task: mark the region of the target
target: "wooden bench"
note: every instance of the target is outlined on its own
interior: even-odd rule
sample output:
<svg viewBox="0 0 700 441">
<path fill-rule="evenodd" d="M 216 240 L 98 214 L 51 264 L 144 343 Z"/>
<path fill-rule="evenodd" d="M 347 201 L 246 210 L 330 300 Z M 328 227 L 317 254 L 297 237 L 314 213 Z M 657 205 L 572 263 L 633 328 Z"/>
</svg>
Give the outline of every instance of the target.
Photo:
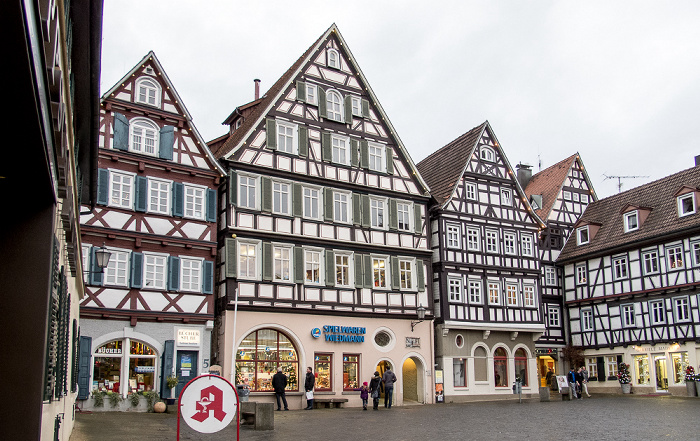
<svg viewBox="0 0 700 441">
<path fill-rule="evenodd" d="M 348 398 L 314 398 L 314 408 L 340 408 L 344 407 L 344 404 L 348 402 Z"/>
</svg>

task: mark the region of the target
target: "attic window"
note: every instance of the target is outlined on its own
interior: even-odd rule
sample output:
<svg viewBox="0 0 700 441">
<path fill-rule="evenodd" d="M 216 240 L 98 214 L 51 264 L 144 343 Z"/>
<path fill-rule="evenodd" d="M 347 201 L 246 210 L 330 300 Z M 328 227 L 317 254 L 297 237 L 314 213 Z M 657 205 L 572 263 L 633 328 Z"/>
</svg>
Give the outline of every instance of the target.
<svg viewBox="0 0 700 441">
<path fill-rule="evenodd" d="M 154 73 L 154 71 L 152 67 L 146 67 L 145 72 L 148 74 L 153 75 Z"/>
<path fill-rule="evenodd" d="M 678 209 L 679 217 L 681 217 L 694 214 L 696 212 L 695 193 L 689 193 L 682 195 L 677 198 L 678 205 Z"/>
<path fill-rule="evenodd" d="M 495 154 L 493 150 L 489 147 L 485 146 L 481 146 L 480 151 L 480 158 L 485 161 L 494 162 L 495 160 Z"/>
<path fill-rule="evenodd" d="M 327 48 L 327 66 L 332 68 L 339 69 L 340 69 L 340 61 L 338 52 L 334 49 L 329 48 L 328 50 Z"/>
<path fill-rule="evenodd" d="M 155 81 L 149 78 L 141 78 L 136 81 L 136 93 L 135 100 L 137 102 L 153 106 L 160 106 L 160 87 Z"/>
<path fill-rule="evenodd" d="M 637 210 L 635 210 L 624 214 L 624 226 L 625 232 L 629 232 L 634 231 L 639 229 L 639 214 Z"/>
<path fill-rule="evenodd" d="M 580 245 L 588 244 L 589 242 L 589 231 L 588 226 L 582 226 L 584 227 L 579 227 L 577 230 L 577 244 Z"/>
</svg>

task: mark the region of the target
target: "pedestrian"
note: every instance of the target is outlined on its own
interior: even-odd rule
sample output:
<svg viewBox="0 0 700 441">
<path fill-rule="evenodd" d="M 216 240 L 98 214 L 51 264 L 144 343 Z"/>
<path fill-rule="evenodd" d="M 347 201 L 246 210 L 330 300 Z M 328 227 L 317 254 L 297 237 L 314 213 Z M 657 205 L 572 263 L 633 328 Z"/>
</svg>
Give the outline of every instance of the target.
<svg viewBox="0 0 700 441">
<path fill-rule="evenodd" d="M 584 390 L 588 398 L 590 396 L 589 392 L 587 388 L 587 384 L 589 379 L 589 374 L 585 366 L 581 366 L 581 371 L 583 379 L 582 386 L 583 392 Z"/>
<path fill-rule="evenodd" d="M 580 368 L 575 372 L 576 384 L 577 388 L 576 390 L 578 397 L 578 399 L 582 399 L 582 390 L 583 378 L 582 371 L 581 373 L 582 368 Z"/>
<path fill-rule="evenodd" d="M 576 391 L 576 374 L 573 367 L 571 367 L 569 372 L 567 375 L 567 379 L 569 384 L 570 392 L 570 396 L 573 398 L 577 398 Z"/>
<path fill-rule="evenodd" d="M 305 379 L 305 387 L 307 402 L 307 407 L 303 410 L 313 410 L 313 391 L 315 383 L 315 377 L 313 371 L 311 367 L 307 367 L 307 371 Z"/>
<path fill-rule="evenodd" d="M 552 368 L 549 368 L 545 378 L 546 378 L 546 385 L 551 388 L 551 382 L 552 378 L 554 375 Z"/>
<path fill-rule="evenodd" d="M 384 401 L 385 408 L 391 408 L 393 392 L 394 384 L 397 380 L 395 375 L 390 368 L 387 368 L 382 378 L 384 389 L 385 394 Z"/>
<path fill-rule="evenodd" d="M 272 384 L 275 394 L 277 405 L 277 411 L 281 411 L 281 405 L 280 401 L 282 401 L 284 405 L 284 410 L 287 411 L 289 410 L 286 398 L 285 390 L 288 382 L 287 376 L 282 372 L 282 368 L 278 366 L 277 372 L 272 379 Z"/>
<path fill-rule="evenodd" d="M 381 384 L 382 386 L 381 378 L 378 371 L 375 371 L 374 375 L 370 382 L 369 386 L 370 394 L 373 400 L 373 410 L 378 410 L 379 399 Z"/>
<path fill-rule="evenodd" d="M 367 382 L 363 382 L 363 384 L 360 389 L 360 398 L 362 399 L 363 405 L 363 410 L 365 411 L 367 410 L 368 396 L 368 384 Z"/>
</svg>

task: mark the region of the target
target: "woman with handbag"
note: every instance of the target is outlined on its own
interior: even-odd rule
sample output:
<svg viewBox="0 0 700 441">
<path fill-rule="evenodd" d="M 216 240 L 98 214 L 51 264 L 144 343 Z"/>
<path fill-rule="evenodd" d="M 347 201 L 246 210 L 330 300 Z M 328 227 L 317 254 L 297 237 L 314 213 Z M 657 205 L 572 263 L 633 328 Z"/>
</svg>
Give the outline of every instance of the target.
<svg viewBox="0 0 700 441">
<path fill-rule="evenodd" d="M 371 396 L 373 400 L 373 410 L 378 410 L 379 399 L 380 389 L 382 383 L 381 378 L 378 371 L 375 371 L 374 375 L 370 382 L 369 388 Z"/>
<path fill-rule="evenodd" d="M 313 410 L 313 391 L 315 383 L 315 377 L 313 371 L 311 367 L 307 367 L 307 371 L 305 379 L 305 387 L 307 403 L 307 407 L 303 410 Z"/>
</svg>

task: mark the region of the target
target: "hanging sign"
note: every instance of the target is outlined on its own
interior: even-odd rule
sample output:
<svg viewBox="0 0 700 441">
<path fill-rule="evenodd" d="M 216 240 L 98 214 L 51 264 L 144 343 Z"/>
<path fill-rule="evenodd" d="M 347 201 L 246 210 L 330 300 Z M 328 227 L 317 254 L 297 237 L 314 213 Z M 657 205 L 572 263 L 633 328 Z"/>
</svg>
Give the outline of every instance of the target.
<svg viewBox="0 0 700 441">
<path fill-rule="evenodd" d="M 238 409 L 239 401 L 236 389 L 225 379 L 216 375 L 206 374 L 197 377 L 187 383 L 179 395 L 177 439 L 179 440 L 180 430 L 180 417 L 194 430 L 201 433 L 214 433 L 226 428 L 236 417 L 237 425 L 237 439 L 239 439 L 240 423 L 238 416 Z"/>
</svg>

